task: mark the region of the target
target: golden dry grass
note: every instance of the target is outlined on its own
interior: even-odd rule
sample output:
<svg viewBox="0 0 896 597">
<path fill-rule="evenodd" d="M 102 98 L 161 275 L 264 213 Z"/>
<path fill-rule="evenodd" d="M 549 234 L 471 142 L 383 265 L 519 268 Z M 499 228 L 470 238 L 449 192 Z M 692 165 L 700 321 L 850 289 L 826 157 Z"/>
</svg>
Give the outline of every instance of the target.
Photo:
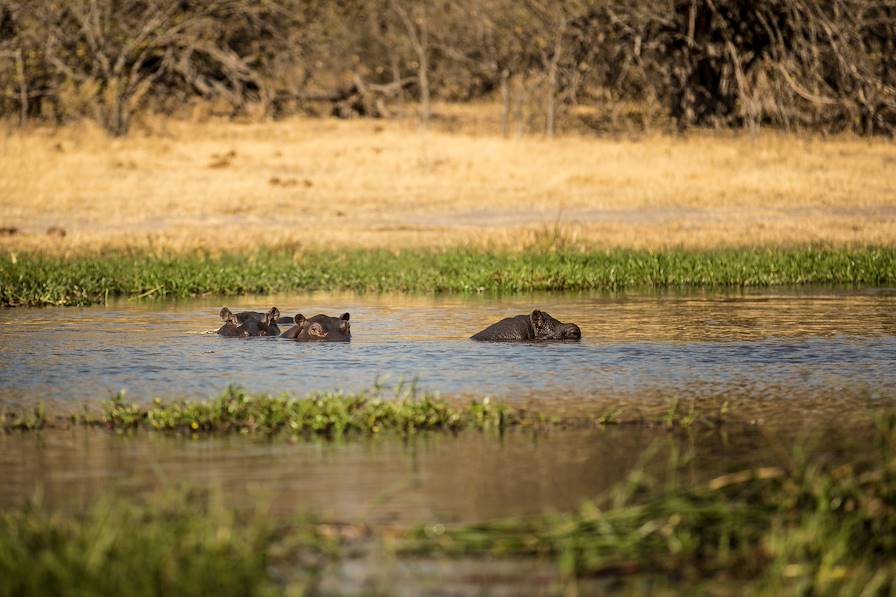
<svg viewBox="0 0 896 597">
<path fill-rule="evenodd" d="M 296 119 L 259 123 L 158 121 L 124 139 L 110 139 L 88 124 L 8 132 L 0 142 L 0 227 L 16 227 L 17 234 L 0 236 L 0 246 L 9 250 L 79 251 L 115 247 L 228 250 L 272 246 L 418 247 L 463 244 L 521 247 L 553 238 L 586 246 L 644 248 L 806 244 L 893 245 L 896 240 L 896 145 L 891 140 L 847 138 L 821 139 L 771 134 L 702 133 L 679 137 L 659 135 L 619 140 L 567 135 L 552 141 L 534 136 L 504 139 L 494 133 L 448 132 L 449 122 L 424 131 L 409 122 Z M 65 237 L 45 233 L 52 226 L 65 228 Z"/>
</svg>

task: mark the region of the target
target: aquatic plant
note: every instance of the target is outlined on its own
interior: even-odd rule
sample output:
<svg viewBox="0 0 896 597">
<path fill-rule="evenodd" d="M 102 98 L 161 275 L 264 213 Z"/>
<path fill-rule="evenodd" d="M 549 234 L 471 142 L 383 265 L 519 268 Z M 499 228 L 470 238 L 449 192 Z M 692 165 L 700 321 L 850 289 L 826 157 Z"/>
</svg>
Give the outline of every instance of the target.
<svg viewBox="0 0 896 597">
<path fill-rule="evenodd" d="M 249 393 L 237 387 L 230 387 L 220 395 L 208 400 L 155 400 L 148 404 L 129 401 L 121 393 L 104 403 L 100 413 L 84 412 L 73 419 L 76 424 L 120 430 L 140 429 L 194 433 L 218 432 L 277 434 L 284 433 L 293 436 L 314 436 L 337 437 L 356 434 L 375 434 L 383 432 L 395 432 L 406 435 L 424 431 L 441 431 L 456 432 L 467 428 L 500 430 L 525 421 L 525 412 L 486 398 L 458 404 L 427 393 L 419 397 L 412 393 L 390 396 L 375 388 L 370 391 L 351 394 L 336 392 L 318 392 L 299 398 L 286 394 L 276 396 Z"/>
<path fill-rule="evenodd" d="M 20 413 L 12 411 L 7 411 L 4 407 L 0 412 L 0 429 L 23 431 L 31 431 L 43 429 L 47 424 L 46 408 L 44 402 L 40 401 L 33 408 L 30 413 L 26 412 Z"/>
<path fill-rule="evenodd" d="M 825 249 L 826 248 L 754 249 L 638 251 L 630 250 L 582 251 L 567 249 L 555 251 L 492 251 L 460 248 L 444 250 L 310 252 L 298 255 L 287 251 L 213 256 L 190 254 L 159 255 L 143 252 L 65 257 L 28 253 L 0 259 L 0 306 L 85 305 L 105 302 L 114 297 L 153 298 L 181 298 L 204 295 L 268 294 L 287 291 L 424 292 L 506 292 L 616 290 L 628 288 L 735 287 L 807 284 L 891 284 L 896 282 L 896 248 Z"/>
<path fill-rule="evenodd" d="M 101 403 L 99 409 L 85 405 L 81 412 L 71 416 L 48 413 L 41 402 L 30 411 L 19 412 L 11 409 L 0 411 L 0 430 L 26 432 L 77 425 L 121 432 L 140 430 L 194 434 L 221 433 L 284 435 L 291 437 L 337 437 L 391 433 L 406 435 L 422 432 L 459 432 L 463 430 L 504 430 L 510 428 L 585 428 L 612 425 L 633 425 L 679 429 L 715 429 L 725 425 L 753 425 L 753 420 L 733 414 L 729 401 L 704 400 L 700 404 L 691 399 L 684 408 L 676 397 L 650 405 L 647 400 L 626 405 L 601 403 L 587 408 L 565 409 L 563 413 L 551 408 L 536 408 L 525 405 L 514 406 L 487 396 L 475 399 L 450 399 L 431 393 L 418 394 L 413 384 L 399 384 L 391 390 L 378 385 L 368 390 L 354 393 L 314 392 L 304 396 L 256 394 L 232 385 L 218 395 L 205 400 L 181 399 L 166 400 L 159 398 L 146 402 L 130 400 L 122 392 Z"/>
</svg>

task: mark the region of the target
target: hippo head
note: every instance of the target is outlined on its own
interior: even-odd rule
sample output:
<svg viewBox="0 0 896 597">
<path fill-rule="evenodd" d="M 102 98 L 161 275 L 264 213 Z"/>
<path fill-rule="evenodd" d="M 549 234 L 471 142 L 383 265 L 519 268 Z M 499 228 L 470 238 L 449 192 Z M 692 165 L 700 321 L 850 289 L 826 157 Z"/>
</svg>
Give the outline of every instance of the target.
<svg viewBox="0 0 896 597">
<path fill-rule="evenodd" d="M 237 323 L 243 323 L 251 319 L 261 322 L 266 322 L 283 323 L 277 319 L 280 319 L 280 311 L 276 306 L 272 307 L 267 313 L 263 313 L 250 311 L 233 314 L 229 308 L 224 306 L 219 313 L 222 320 L 226 322 L 231 318 L 235 318 Z"/>
<path fill-rule="evenodd" d="M 268 312 L 264 313 L 262 320 L 257 323 L 259 335 L 266 336 L 279 336 L 280 330 L 277 324 L 280 313 L 276 307 L 272 307 Z"/>
<path fill-rule="evenodd" d="M 267 313 L 250 312 L 232 313 L 227 307 L 223 307 L 219 313 L 224 323 L 218 334 L 234 337 L 263 336 L 277 336 L 281 333 L 276 321 L 281 313 L 276 307 L 272 307 Z"/>
<path fill-rule="evenodd" d="M 221 314 L 224 324 L 217 330 L 217 334 L 227 337 L 245 337 L 249 335 L 249 333 L 244 326 L 239 324 L 236 316 L 227 310 L 226 315 L 223 311 L 227 308 L 223 309 Z"/>
<path fill-rule="evenodd" d="M 301 314 L 297 314 L 294 319 L 298 330 L 294 338 L 298 340 L 321 341 L 349 341 L 351 337 L 349 319 L 351 314 L 345 313 L 338 318 L 319 314 L 307 319 Z"/>
<path fill-rule="evenodd" d="M 529 319 L 535 334 L 535 340 L 577 340 L 581 339 L 581 330 L 576 324 L 566 323 L 562 323 L 545 312 L 536 309 L 530 314 Z"/>
</svg>

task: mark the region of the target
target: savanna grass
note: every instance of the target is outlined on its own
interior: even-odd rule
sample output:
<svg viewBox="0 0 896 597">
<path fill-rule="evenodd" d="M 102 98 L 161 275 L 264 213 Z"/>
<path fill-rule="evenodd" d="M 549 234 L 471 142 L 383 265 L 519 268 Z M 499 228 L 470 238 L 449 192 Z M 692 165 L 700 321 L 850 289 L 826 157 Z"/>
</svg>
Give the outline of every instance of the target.
<svg viewBox="0 0 896 597">
<path fill-rule="evenodd" d="M 99 256 L 58 257 L 31 253 L 0 258 L 0 303 L 4 306 L 77 305 L 102 303 L 112 297 L 183 298 L 204 295 L 267 294 L 290 291 L 416 292 L 505 292 L 615 290 L 628 288 L 745 287 L 810 284 L 891 284 L 896 282 L 896 248 L 866 248 L 844 249 L 815 248 L 688 251 L 684 250 L 652 251 L 615 250 L 599 251 L 557 250 L 489 251 L 462 248 L 440 251 L 435 250 L 315 252 L 298 255 L 288 251 L 212 256 L 190 254 L 156 255 L 145 253 L 116 253 Z"/>
</svg>

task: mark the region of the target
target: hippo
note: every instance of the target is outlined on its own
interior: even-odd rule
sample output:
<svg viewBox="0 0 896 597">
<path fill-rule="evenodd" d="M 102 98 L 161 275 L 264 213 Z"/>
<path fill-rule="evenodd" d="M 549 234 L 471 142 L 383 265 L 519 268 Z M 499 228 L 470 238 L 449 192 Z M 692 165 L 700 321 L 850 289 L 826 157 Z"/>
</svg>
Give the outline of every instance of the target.
<svg viewBox="0 0 896 597">
<path fill-rule="evenodd" d="M 220 316 L 222 320 L 227 321 L 228 316 L 233 315 L 240 325 L 250 319 L 260 322 L 263 322 L 268 314 L 272 314 L 276 324 L 293 324 L 293 318 L 287 316 L 281 317 L 279 309 L 275 306 L 267 313 L 248 311 L 233 314 L 228 307 L 223 307 L 220 312 Z"/>
<path fill-rule="evenodd" d="M 545 312 L 535 309 L 531 314 L 505 318 L 472 336 L 471 339 L 481 341 L 519 341 L 534 340 L 538 341 L 553 340 L 581 340 L 581 330 L 576 324 L 560 322 Z"/>
<path fill-rule="evenodd" d="M 350 341 L 351 337 L 349 319 L 351 314 L 345 313 L 338 318 L 320 314 L 306 319 L 301 313 L 294 316 L 295 324 L 279 337 L 300 341 Z"/>
<path fill-rule="evenodd" d="M 225 307 L 221 310 L 221 315 L 225 322 L 223 326 L 217 331 L 218 334 L 227 337 L 274 336 L 280 336 L 280 330 L 277 324 L 277 319 L 279 311 L 275 306 L 266 313 L 260 314 L 261 318 L 256 320 L 252 311 L 239 314 L 234 314 Z M 245 315 L 244 319 L 240 321 L 240 315 Z"/>
</svg>

